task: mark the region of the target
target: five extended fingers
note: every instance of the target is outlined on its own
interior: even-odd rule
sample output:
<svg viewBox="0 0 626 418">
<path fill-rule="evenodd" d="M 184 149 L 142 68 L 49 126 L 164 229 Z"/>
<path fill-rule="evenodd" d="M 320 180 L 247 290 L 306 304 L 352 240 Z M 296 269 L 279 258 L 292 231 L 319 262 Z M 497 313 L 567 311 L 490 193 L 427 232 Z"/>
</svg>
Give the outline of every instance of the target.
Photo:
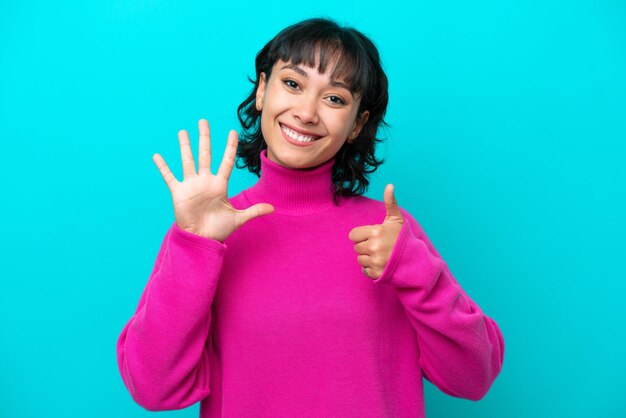
<svg viewBox="0 0 626 418">
<path fill-rule="evenodd" d="M 198 123 L 199 131 L 198 175 L 206 175 L 211 173 L 211 163 L 212 155 L 210 137 L 210 127 L 207 119 L 200 119 Z M 238 144 L 238 136 L 236 131 L 232 130 L 229 133 L 225 152 L 217 174 L 227 180 L 229 179 L 235 164 Z M 192 152 L 188 133 L 184 130 L 179 130 L 178 135 L 182 162 L 184 178 L 196 175 L 195 161 Z M 153 159 L 166 183 L 170 188 L 177 181 L 176 179 L 160 154 L 154 154 Z"/>
</svg>

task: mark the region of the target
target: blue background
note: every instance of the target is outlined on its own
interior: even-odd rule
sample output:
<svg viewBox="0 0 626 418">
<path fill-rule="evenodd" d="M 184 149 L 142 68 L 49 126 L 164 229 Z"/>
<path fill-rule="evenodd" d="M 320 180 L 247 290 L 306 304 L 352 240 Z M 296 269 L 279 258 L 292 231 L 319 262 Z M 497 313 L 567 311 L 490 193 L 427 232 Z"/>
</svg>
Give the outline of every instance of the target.
<svg viewBox="0 0 626 418">
<path fill-rule="evenodd" d="M 248 94 L 255 53 L 282 28 L 306 17 L 327 16 L 360 29 L 377 43 L 390 81 L 387 140 L 378 151 L 388 161 L 375 173 L 368 196 L 382 200 L 384 184 L 395 183 L 398 202 L 417 218 L 465 290 L 503 330 L 506 347 L 504 369 L 485 398 L 478 402 L 449 398 L 427 382 L 426 405 L 428 417 L 624 417 L 626 362 L 624 310 L 626 105 L 626 5 L 620 1 L 447 1 L 427 2 L 319 1 L 308 3 L 239 1 L 235 7 L 209 1 L 3 2 L 0 8 L 0 115 L 2 214 L 0 313 L 0 417 L 154 417 L 132 401 L 117 371 L 115 345 L 120 331 L 134 311 L 167 228 L 174 221 L 171 197 L 150 156 L 159 151 L 181 180 L 177 132 L 187 128 L 197 155 L 197 119 L 207 118 L 212 124 L 214 154 L 222 156 L 228 129 L 237 128 L 236 107 Z M 248 172 L 236 170 L 228 190 L 231 196 L 256 181 Z M 159 416 L 198 417 L 198 404 L 186 410 L 163 413 Z"/>
</svg>

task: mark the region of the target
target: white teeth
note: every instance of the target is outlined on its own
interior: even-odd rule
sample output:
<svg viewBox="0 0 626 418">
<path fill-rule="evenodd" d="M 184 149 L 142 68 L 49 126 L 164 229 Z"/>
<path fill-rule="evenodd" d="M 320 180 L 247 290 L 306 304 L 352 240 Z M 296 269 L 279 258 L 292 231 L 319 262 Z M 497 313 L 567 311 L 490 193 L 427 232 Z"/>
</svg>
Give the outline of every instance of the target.
<svg viewBox="0 0 626 418">
<path fill-rule="evenodd" d="M 310 136 L 306 136 L 299 134 L 296 132 L 283 125 L 281 125 L 282 130 L 284 131 L 286 135 L 293 139 L 298 141 L 299 142 L 312 142 L 315 138 Z"/>
</svg>

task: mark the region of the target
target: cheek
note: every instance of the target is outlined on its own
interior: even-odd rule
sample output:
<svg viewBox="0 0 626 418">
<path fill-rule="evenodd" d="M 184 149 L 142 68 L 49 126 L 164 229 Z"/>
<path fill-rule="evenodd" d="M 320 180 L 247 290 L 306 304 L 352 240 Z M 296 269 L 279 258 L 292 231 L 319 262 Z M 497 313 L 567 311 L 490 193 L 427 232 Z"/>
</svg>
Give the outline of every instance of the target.
<svg viewBox="0 0 626 418">
<path fill-rule="evenodd" d="M 272 121 L 268 111 L 266 113 L 265 108 L 264 110 L 261 117 L 261 131 L 264 137 L 267 138 L 270 133 L 270 130 L 272 126 Z"/>
<path fill-rule="evenodd" d="M 355 121 L 351 118 L 351 115 L 333 115 L 336 116 L 332 120 L 333 131 L 337 137 L 339 137 L 343 139 L 347 138 L 352 131 L 353 126 Z"/>
<path fill-rule="evenodd" d="M 273 118 L 285 112 L 289 108 L 290 104 L 288 96 L 279 91 L 274 93 L 267 96 L 264 102 L 264 107 L 263 109 L 264 113 L 263 117 Z"/>
</svg>

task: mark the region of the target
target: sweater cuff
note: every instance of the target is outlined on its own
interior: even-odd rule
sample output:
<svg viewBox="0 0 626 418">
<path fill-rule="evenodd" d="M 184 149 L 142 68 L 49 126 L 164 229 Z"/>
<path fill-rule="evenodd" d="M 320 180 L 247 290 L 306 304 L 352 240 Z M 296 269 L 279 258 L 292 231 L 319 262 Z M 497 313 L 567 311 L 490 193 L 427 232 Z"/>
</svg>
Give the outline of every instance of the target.
<svg viewBox="0 0 626 418">
<path fill-rule="evenodd" d="M 408 220 L 406 218 L 387 264 L 381 276 L 372 282 L 378 284 L 386 284 L 395 287 L 416 287 L 421 288 L 430 286 L 432 280 L 435 280 L 442 268 L 443 261 L 431 254 L 425 242 L 414 235 Z"/>
<path fill-rule="evenodd" d="M 219 254 L 223 254 L 227 247 L 227 245 L 219 241 L 209 238 L 204 237 L 184 230 L 179 227 L 175 221 L 171 227 L 172 234 L 175 239 L 182 240 L 197 246 L 208 249 L 212 250 Z"/>
</svg>

